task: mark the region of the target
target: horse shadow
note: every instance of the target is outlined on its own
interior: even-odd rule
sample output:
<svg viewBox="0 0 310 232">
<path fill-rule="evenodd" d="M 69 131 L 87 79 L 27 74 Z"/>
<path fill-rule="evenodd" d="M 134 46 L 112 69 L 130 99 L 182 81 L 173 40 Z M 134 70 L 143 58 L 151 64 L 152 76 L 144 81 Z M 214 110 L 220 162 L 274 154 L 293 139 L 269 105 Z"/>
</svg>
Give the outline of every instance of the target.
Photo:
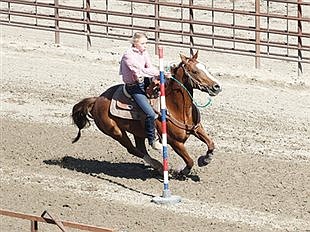
<svg viewBox="0 0 310 232">
<path fill-rule="evenodd" d="M 131 179 L 139 179 L 144 180 L 158 176 L 158 173 L 157 173 L 149 167 L 143 164 L 133 163 L 113 163 L 105 161 L 91 160 L 77 158 L 69 156 L 66 156 L 60 159 L 56 159 L 44 160 L 43 162 L 48 165 L 56 165 L 66 169 L 72 170 L 93 176 L 94 177 L 110 182 L 119 186 L 141 194 L 151 197 L 155 197 L 154 195 L 138 190 L 103 176 L 100 174 L 105 174 L 109 176 Z"/>
<path fill-rule="evenodd" d="M 102 174 L 108 175 L 108 176 L 121 178 L 147 180 L 147 179 L 156 178 L 160 179 L 160 175 L 154 170 L 149 166 L 143 164 L 137 163 L 125 163 L 127 162 L 119 163 L 113 163 L 106 161 L 102 161 L 85 159 L 77 158 L 70 156 L 65 156 L 59 159 L 54 159 L 44 160 L 43 162 L 48 165 L 56 165 L 66 169 L 72 170 L 86 174 L 98 177 Z"/>
<path fill-rule="evenodd" d="M 84 159 L 77 158 L 70 156 L 65 156 L 59 159 L 54 159 L 44 160 L 43 162 L 48 165 L 56 165 L 61 167 L 67 169 L 75 171 L 94 176 L 98 178 L 107 180 L 111 182 L 100 174 L 104 174 L 108 176 L 121 178 L 141 180 L 146 181 L 144 180 L 151 179 L 156 179 L 163 183 L 163 176 L 161 175 L 155 170 L 150 166 L 140 163 L 126 163 L 128 162 L 112 163 L 107 161 L 103 161 Z M 199 182 L 200 178 L 195 174 L 191 174 L 186 177 L 181 177 L 172 175 L 169 179 L 173 179 L 183 181 L 187 179 L 190 179 L 195 182 Z"/>
</svg>

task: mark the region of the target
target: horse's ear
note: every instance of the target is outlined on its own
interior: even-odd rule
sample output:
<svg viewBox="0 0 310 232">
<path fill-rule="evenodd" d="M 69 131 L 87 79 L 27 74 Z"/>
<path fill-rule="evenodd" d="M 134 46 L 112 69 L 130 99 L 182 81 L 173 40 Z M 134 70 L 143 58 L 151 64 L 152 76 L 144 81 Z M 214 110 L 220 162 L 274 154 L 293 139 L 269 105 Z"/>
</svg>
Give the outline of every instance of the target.
<svg viewBox="0 0 310 232">
<path fill-rule="evenodd" d="M 185 55 L 181 54 L 180 53 L 180 57 L 183 63 L 187 63 L 187 57 Z"/>
<path fill-rule="evenodd" d="M 177 70 L 177 65 L 176 64 L 172 64 L 171 66 L 170 64 L 170 73 L 173 75 L 175 75 Z"/>
<path fill-rule="evenodd" d="M 197 60 L 198 56 L 198 49 L 194 55 L 193 55 L 192 59 L 193 59 Z"/>
</svg>

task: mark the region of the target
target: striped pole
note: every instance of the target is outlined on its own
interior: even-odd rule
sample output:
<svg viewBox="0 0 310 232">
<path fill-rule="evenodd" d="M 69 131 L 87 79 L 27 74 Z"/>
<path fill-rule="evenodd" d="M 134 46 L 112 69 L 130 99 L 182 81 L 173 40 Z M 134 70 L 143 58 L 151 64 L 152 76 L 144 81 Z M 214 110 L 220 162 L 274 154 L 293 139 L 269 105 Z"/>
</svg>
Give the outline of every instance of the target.
<svg viewBox="0 0 310 232">
<path fill-rule="evenodd" d="M 162 131 L 162 146 L 163 164 L 164 186 L 163 193 L 161 197 L 155 197 L 152 201 L 159 204 L 170 204 L 177 203 L 181 201 L 181 198 L 177 196 L 172 196 L 170 190 L 169 191 L 168 169 L 168 159 L 167 138 L 167 129 L 166 116 L 166 112 L 165 87 L 164 65 L 163 56 L 163 47 L 159 45 L 158 49 L 159 61 L 160 69 L 159 67 L 160 73 L 160 100 Z"/>
<path fill-rule="evenodd" d="M 166 110 L 165 89 L 164 64 L 163 59 L 163 47 L 160 46 L 158 49 L 159 58 L 159 62 L 160 68 L 159 66 L 160 74 L 160 106 L 161 110 L 162 128 L 162 143 L 163 147 L 162 151 L 163 157 L 163 166 L 164 184 L 163 197 L 170 197 L 171 195 L 170 190 L 169 192 L 168 169 L 168 156 L 167 141 L 167 137 Z"/>
</svg>

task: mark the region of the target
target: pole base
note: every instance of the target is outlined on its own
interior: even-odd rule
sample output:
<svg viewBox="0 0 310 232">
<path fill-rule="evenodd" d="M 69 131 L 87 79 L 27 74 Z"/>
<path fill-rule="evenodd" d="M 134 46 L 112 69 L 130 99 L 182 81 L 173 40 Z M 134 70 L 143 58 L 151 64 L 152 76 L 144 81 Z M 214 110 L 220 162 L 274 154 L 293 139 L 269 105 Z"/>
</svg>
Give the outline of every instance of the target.
<svg viewBox="0 0 310 232">
<path fill-rule="evenodd" d="M 159 197 L 155 197 L 152 199 L 152 203 L 153 202 L 157 204 L 176 204 L 180 202 L 181 202 L 181 197 L 177 196 L 175 196 L 171 195 L 170 191 L 168 190 L 164 190 L 163 193 L 163 195 Z"/>
</svg>

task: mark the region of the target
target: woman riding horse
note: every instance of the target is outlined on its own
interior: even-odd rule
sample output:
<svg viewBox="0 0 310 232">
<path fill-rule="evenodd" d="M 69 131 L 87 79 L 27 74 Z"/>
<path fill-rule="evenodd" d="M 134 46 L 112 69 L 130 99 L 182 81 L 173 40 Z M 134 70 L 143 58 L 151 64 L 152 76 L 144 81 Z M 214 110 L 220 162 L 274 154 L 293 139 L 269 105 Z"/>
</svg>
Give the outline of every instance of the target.
<svg viewBox="0 0 310 232">
<path fill-rule="evenodd" d="M 133 37 L 131 43 L 132 46 L 126 51 L 122 57 L 120 65 L 120 74 L 125 84 L 126 91 L 127 91 L 146 115 L 145 122 L 145 128 L 148 142 L 151 147 L 156 150 L 160 150 L 163 148 L 159 142 L 158 136 L 156 137 L 154 122 L 157 117 L 157 115 L 150 104 L 145 92 L 146 85 L 150 83 L 150 79 L 155 78 L 159 76 L 159 70 L 152 65 L 150 57 L 146 49 L 147 38 L 146 34 L 140 32 L 136 32 Z"/>
<path fill-rule="evenodd" d="M 198 56 L 198 51 L 194 56 L 190 58 L 180 54 L 181 62 L 176 66 L 171 68 L 171 73 L 173 78 L 167 79 L 165 85 L 167 114 L 167 142 L 172 148 L 184 161 L 186 165 L 178 174 L 184 176 L 189 174 L 194 164 L 184 145 L 188 138 L 192 134 L 207 145 L 207 150 L 205 155 L 198 158 L 198 166 L 205 166 L 210 162 L 214 149 L 214 143 L 204 129 L 201 123 L 199 111 L 193 102 L 193 90 L 197 89 L 203 92 L 207 92 L 211 96 L 216 96 L 221 90 L 221 86 L 206 69 L 204 65 L 197 60 Z M 120 85 L 113 86 L 108 89 L 98 97 L 92 97 L 83 99 L 73 107 L 72 114 L 73 121 L 79 130 L 77 135 L 73 142 L 76 142 L 81 137 L 81 131 L 86 125 L 90 123 L 88 116 L 89 114 L 99 129 L 105 134 L 113 138 L 126 148 L 129 153 L 142 159 L 160 172 L 162 171 L 162 164 L 155 159 L 151 158 L 147 151 L 145 143 L 146 134 L 143 121 L 126 119 L 111 114 L 110 109 L 112 99 L 115 92 L 119 89 Z M 155 121 L 155 126 L 159 134 L 162 134 L 160 118 Z M 133 134 L 135 142 L 135 147 L 126 133 Z"/>
</svg>

